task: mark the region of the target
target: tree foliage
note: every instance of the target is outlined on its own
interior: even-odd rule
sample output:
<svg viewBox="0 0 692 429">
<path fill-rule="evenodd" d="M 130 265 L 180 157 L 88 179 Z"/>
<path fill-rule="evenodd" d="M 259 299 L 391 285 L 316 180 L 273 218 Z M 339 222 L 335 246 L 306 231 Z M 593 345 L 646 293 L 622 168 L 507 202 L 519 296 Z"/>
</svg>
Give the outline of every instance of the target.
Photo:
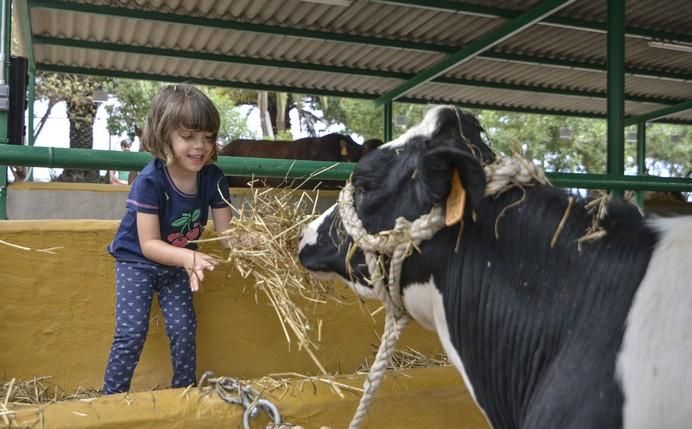
<svg viewBox="0 0 692 429">
<path fill-rule="evenodd" d="M 107 125 L 109 134 L 118 136 L 124 134 L 128 135 L 131 140 L 134 140 L 135 134 L 135 127 L 143 128 L 146 117 L 151 101 L 163 84 L 158 82 L 124 79 L 118 79 L 113 81 L 109 89 L 112 96 L 116 99 L 116 103 L 107 105 L 106 110 L 108 114 Z"/>
<path fill-rule="evenodd" d="M 331 124 L 340 123 L 344 125 L 344 132 L 351 134 L 357 134 L 366 139 L 376 138 L 383 139 L 384 135 L 384 107 L 376 106 L 374 102 L 366 100 L 351 99 L 328 97 L 328 106 L 324 109 L 326 120 Z M 395 103 L 393 107 L 394 122 L 392 132 L 394 138 L 402 134 L 409 128 L 421 120 L 426 109 L 426 105 Z"/>
<path fill-rule="evenodd" d="M 571 172 L 601 174 L 606 172 L 607 148 L 607 121 L 597 119 L 529 114 L 483 110 L 474 110 L 486 132 L 492 147 L 498 152 L 507 154 L 518 151 L 538 163 L 548 172 Z M 652 123 L 647 126 L 646 166 L 650 175 L 689 176 L 692 171 L 692 128 L 688 126 Z M 329 98 L 329 103 L 324 109 L 326 121 L 333 124 L 340 123 L 344 125 L 345 132 L 358 134 L 367 138 L 383 138 L 384 109 L 367 100 Z M 393 103 L 393 137 L 397 137 L 421 120 L 427 106 L 402 103 Z M 626 142 L 626 171 L 634 173 L 636 169 L 636 141 L 629 138 Z M 636 131 L 636 127 L 629 127 L 628 132 Z"/>
<path fill-rule="evenodd" d="M 109 133 L 115 135 L 127 134 L 133 140 L 135 136 L 135 127 L 143 128 L 151 102 L 162 86 L 169 85 L 166 83 L 123 79 L 114 80 L 110 90 L 117 102 L 106 107 L 109 116 L 107 122 Z M 240 111 L 234 98 L 238 96 L 238 92 L 221 88 L 200 86 L 199 88 L 209 96 L 219 111 L 221 118 L 221 125 L 218 138 L 224 143 L 236 138 L 255 138 L 254 133 L 248 128 L 246 116 Z"/>
<path fill-rule="evenodd" d="M 59 73 L 43 72 L 37 74 L 36 81 L 36 97 L 40 100 L 47 100 L 48 108 L 34 131 L 34 136 L 37 137 L 55 105 L 62 101 L 66 102 L 66 110 L 69 123 L 69 136 L 70 148 L 78 148 L 91 149 L 93 145 L 93 126 L 98 105 L 92 99 L 93 92 L 107 87 L 110 83 L 110 79 L 91 76 Z M 57 180 L 64 181 L 84 181 L 95 182 L 100 181 L 99 170 L 76 169 L 66 168 Z"/>
</svg>

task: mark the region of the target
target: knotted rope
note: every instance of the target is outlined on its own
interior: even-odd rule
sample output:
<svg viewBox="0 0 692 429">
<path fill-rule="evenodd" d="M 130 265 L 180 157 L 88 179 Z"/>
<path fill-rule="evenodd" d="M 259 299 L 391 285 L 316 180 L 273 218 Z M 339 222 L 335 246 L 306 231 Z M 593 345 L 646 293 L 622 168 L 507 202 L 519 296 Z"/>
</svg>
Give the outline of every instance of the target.
<svg viewBox="0 0 692 429">
<path fill-rule="evenodd" d="M 403 262 L 423 240 L 429 239 L 444 226 L 444 216 L 439 206 L 433 207 L 430 213 L 424 215 L 412 222 L 401 217 L 397 218 L 393 229 L 375 234 L 368 234 L 358 216 L 353 204 L 354 187 L 348 182 L 339 194 L 339 209 L 344 227 L 353 240 L 354 245 L 363 250 L 370 275 L 370 282 L 376 295 L 383 303 L 386 311 L 384 332 L 375 359 L 364 384 L 364 391 L 355 414 L 348 429 L 358 429 L 362 423 L 371 402 L 380 385 L 401 333 L 411 319 L 402 304 L 399 280 Z M 383 256 L 391 256 L 388 274 L 385 278 Z"/>
<path fill-rule="evenodd" d="M 509 187 L 513 185 L 521 186 L 536 182 L 543 184 L 549 184 L 541 167 L 536 165 L 522 156 L 517 154 L 510 156 L 500 157 L 494 162 L 484 166 L 485 173 L 487 182 L 486 183 L 485 195 L 487 196 L 499 194 Z"/>
</svg>

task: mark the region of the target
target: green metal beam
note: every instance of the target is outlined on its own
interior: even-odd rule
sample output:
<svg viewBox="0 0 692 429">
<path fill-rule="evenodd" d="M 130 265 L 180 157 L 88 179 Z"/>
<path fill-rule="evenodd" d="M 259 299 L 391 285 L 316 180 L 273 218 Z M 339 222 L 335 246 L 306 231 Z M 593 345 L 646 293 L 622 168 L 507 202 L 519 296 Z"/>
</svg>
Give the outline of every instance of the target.
<svg viewBox="0 0 692 429">
<path fill-rule="evenodd" d="M 162 22 L 223 29 L 274 35 L 294 37 L 303 39 L 326 40 L 369 45 L 425 51 L 430 51 L 432 47 L 437 45 L 376 37 L 365 36 L 316 30 L 309 30 L 286 26 L 271 25 L 237 21 L 229 19 L 217 19 L 198 16 L 142 10 L 117 6 L 101 5 L 64 0 L 29 0 L 30 7 L 86 13 Z"/>
<path fill-rule="evenodd" d="M 465 47 L 423 71 L 414 78 L 404 82 L 375 100 L 375 104 L 382 104 L 397 99 L 409 91 L 457 66 L 462 63 L 471 59 L 480 53 L 503 41 L 518 32 L 551 14 L 574 2 L 574 0 L 544 0 L 543 2 L 514 19 L 503 24 L 497 29 L 482 36 Z"/>
<path fill-rule="evenodd" d="M 115 6 L 99 5 L 63 0 L 29 0 L 30 8 L 42 8 L 146 20 L 162 22 L 259 33 L 337 42 L 360 44 L 386 48 L 393 48 L 450 54 L 456 53 L 460 47 L 367 36 L 363 36 L 314 30 L 299 29 L 290 27 L 255 24 L 224 19 L 225 20 L 176 14 L 146 11 Z M 605 65 L 586 61 L 566 60 L 538 56 L 492 52 L 488 51 L 476 56 L 480 58 L 552 67 L 601 72 L 605 71 Z M 631 67 L 625 70 L 628 75 L 655 79 L 664 78 L 671 80 L 691 81 L 690 75 L 685 73 L 667 72 Z"/>
<path fill-rule="evenodd" d="M 603 73 L 607 71 L 607 66 L 604 64 L 598 64 L 591 62 L 572 60 L 562 60 L 553 58 L 530 55 L 500 52 L 485 52 L 477 56 L 480 58 L 531 65 L 565 68 L 580 71 L 587 71 Z M 692 82 L 692 76 L 687 72 L 654 71 L 653 70 L 630 66 L 625 68 L 625 73 L 629 76 L 641 78 L 667 79 L 673 81 L 688 82 Z"/>
<path fill-rule="evenodd" d="M 120 43 L 98 42 L 83 40 L 42 36 L 34 36 L 33 40 L 35 44 L 98 50 L 113 52 L 121 52 L 145 55 L 198 60 L 204 60 L 225 63 L 284 68 L 300 70 L 346 74 L 387 78 L 405 78 L 411 74 L 393 73 L 382 71 L 340 66 L 328 66 L 303 62 L 268 59 L 193 51 L 130 45 Z"/>
<path fill-rule="evenodd" d="M 647 174 L 646 167 L 646 123 L 642 122 L 637 125 L 637 146 L 636 150 L 637 166 L 637 175 L 643 175 Z"/>
<path fill-rule="evenodd" d="M 637 173 L 640 177 L 647 174 L 646 167 L 646 122 L 642 122 L 637 125 L 637 146 L 636 150 L 637 166 Z M 637 205 L 643 208 L 644 206 L 644 196 L 641 191 L 637 191 L 636 195 Z"/>
<path fill-rule="evenodd" d="M 153 157 L 147 152 L 128 152 L 86 149 L 72 149 L 10 145 L 0 146 L 0 162 L 10 165 L 26 165 L 51 168 L 72 168 L 126 170 L 141 170 Z M 227 174 L 246 176 L 253 174 L 262 177 L 306 177 L 319 170 L 326 170 L 314 176 L 318 179 L 346 179 L 353 169 L 354 164 L 313 161 L 300 161 L 281 159 L 247 158 L 221 156 L 215 163 Z"/>
<path fill-rule="evenodd" d="M 269 60 L 265 59 L 190 51 L 129 45 L 123 44 L 41 36 L 34 36 L 33 41 L 35 45 L 46 45 L 129 53 L 177 58 L 186 58 L 196 60 L 206 60 L 224 63 L 242 64 L 293 69 L 374 77 L 407 80 L 414 78 L 416 74 L 338 66 L 329 66 L 292 61 Z M 468 79 L 437 77 L 432 82 L 445 84 L 471 86 L 475 87 L 549 94 L 565 96 L 596 98 L 606 98 L 606 93 L 602 91 L 576 90 L 553 88 L 535 85 L 511 84 Z M 683 100 L 678 99 L 674 100 L 656 97 L 631 95 L 626 97 L 627 101 L 673 105 Z"/>
<path fill-rule="evenodd" d="M 393 137 L 393 102 L 388 102 L 383 105 L 384 111 L 384 141 L 387 142 L 391 141 Z"/>
<path fill-rule="evenodd" d="M 676 113 L 690 109 L 692 109 L 692 100 L 691 100 L 672 106 L 664 108 L 654 111 L 638 116 L 629 118 L 623 122 L 626 127 L 627 126 L 634 125 L 640 123 L 657 119 Z"/>
<path fill-rule="evenodd" d="M 374 0 L 382 3 L 448 12 L 496 18 L 513 19 L 522 12 L 514 10 L 461 2 L 444 0 Z M 552 26 L 583 31 L 602 33 L 607 33 L 607 25 L 602 22 L 598 22 L 559 16 L 549 16 L 537 24 L 541 25 Z M 688 34 L 676 33 L 625 26 L 625 36 L 632 38 L 655 39 L 675 42 L 692 43 L 692 37 Z"/>
<path fill-rule="evenodd" d="M 338 91 L 318 90 L 310 88 L 302 88 L 260 84 L 222 80 L 189 78 L 185 76 L 174 76 L 135 72 L 127 72 L 119 70 L 93 69 L 89 68 L 38 63 L 36 67 L 40 70 L 62 73 L 70 73 L 119 78 L 177 83 L 182 82 L 203 85 L 245 89 L 295 93 L 299 92 L 314 95 L 321 95 L 370 100 L 374 100 L 377 95 Z M 564 116 L 604 119 L 604 114 L 564 111 L 495 105 L 480 103 L 460 103 L 453 100 L 440 99 L 433 102 L 442 104 L 449 103 L 463 108 L 474 109 L 483 109 L 501 111 Z M 411 98 L 400 98 L 400 102 L 416 104 L 430 104 L 431 100 Z"/>
<path fill-rule="evenodd" d="M 624 0 L 608 0 L 608 24 L 607 47 L 608 68 L 607 79 L 607 112 L 608 116 L 607 129 L 607 173 L 614 176 L 624 176 L 624 117 L 625 113 L 624 102 L 624 90 L 625 86 L 624 77 L 625 50 L 624 39 Z"/>
<path fill-rule="evenodd" d="M 4 38 L 2 47 L 3 57 L 0 59 L 2 71 L 2 79 L 0 79 L 0 84 L 9 89 L 10 73 L 11 33 L 11 0 L 0 0 L 0 21 L 1 31 Z M 7 220 L 7 203 L 8 164 L 0 162 L 0 220 Z M 7 97 L 7 108 L 0 110 L 0 151 L 9 146 L 8 132 L 9 124 L 9 97 Z"/>
<path fill-rule="evenodd" d="M 243 89 L 294 93 L 298 92 L 319 95 L 354 98 L 361 99 L 375 99 L 374 95 L 347 92 L 341 91 L 335 91 L 289 86 L 263 84 L 226 80 L 191 78 L 187 76 L 179 76 L 155 74 L 151 73 L 133 72 L 103 69 L 97 69 L 41 63 L 37 63 L 37 69 L 51 72 L 80 74 L 128 79 L 158 81 L 162 82 L 179 83 L 183 82 L 202 85 L 234 88 Z"/>
<path fill-rule="evenodd" d="M 136 72 L 129 72 L 118 70 L 96 69 L 51 64 L 37 63 L 37 69 L 47 71 L 62 73 L 69 73 L 139 80 L 145 80 L 176 83 L 185 82 L 202 85 L 245 89 L 295 93 L 299 92 L 308 94 L 371 100 L 375 99 L 376 95 L 339 91 L 320 90 L 309 88 L 301 88 L 211 79 L 197 79 L 184 76 L 175 76 Z M 428 104 L 433 102 L 441 104 L 448 103 L 464 108 L 473 109 L 483 109 L 499 111 L 562 116 L 601 119 L 605 119 L 607 115 L 590 112 L 581 112 L 543 109 L 497 105 L 482 103 L 461 103 L 454 100 L 430 100 L 405 97 L 397 101 L 415 104 Z M 690 124 L 682 120 L 666 120 L 657 122 L 676 124 Z"/>
<path fill-rule="evenodd" d="M 568 188 L 601 189 L 607 189 L 623 191 L 628 190 L 669 191 L 684 192 L 688 192 L 692 191 L 692 179 L 688 178 L 674 178 L 650 176 L 616 176 L 597 174 L 557 173 L 547 173 L 546 175 L 554 186 Z"/>
<path fill-rule="evenodd" d="M 76 168 L 126 170 L 139 170 L 152 159 L 150 154 L 142 152 L 129 152 L 83 149 L 71 149 L 9 145 L 0 145 L 0 164 L 24 165 L 53 168 Z M 226 174 L 247 176 L 253 174 L 262 177 L 305 177 L 318 170 L 329 168 L 315 177 L 323 179 L 340 180 L 345 179 L 350 175 L 355 164 L 351 163 L 337 163 L 313 161 L 299 161 L 279 159 L 247 158 L 227 157 L 219 157 L 216 163 Z M 676 178 L 645 176 L 619 176 L 566 173 L 548 173 L 547 176 L 554 186 L 575 188 L 645 190 L 664 190 L 686 192 L 692 191 L 692 178 Z"/>
</svg>

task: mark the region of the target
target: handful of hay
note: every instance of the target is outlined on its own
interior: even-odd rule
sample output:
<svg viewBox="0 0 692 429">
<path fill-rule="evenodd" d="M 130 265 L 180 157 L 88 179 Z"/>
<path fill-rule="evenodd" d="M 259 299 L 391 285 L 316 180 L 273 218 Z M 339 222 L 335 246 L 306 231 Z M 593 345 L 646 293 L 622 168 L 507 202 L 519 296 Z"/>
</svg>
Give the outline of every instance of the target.
<svg viewBox="0 0 692 429">
<path fill-rule="evenodd" d="M 323 374 L 328 374 L 315 355 L 321 336 L 321 320 L 311 321 L 295 301 L 300 300 L 317 304 L 326 302 L 330 299 L 338 300 L 330 284 L 321 282 L 304 270 L 297 259 L 297 250 L 301 232 L 304 226 L 315 218 L 317 199 L 300 190 L 275 188 L 252 188 L 250 199 L 237 207 L 231 206 L 234 213 L 229 230 L 213 240 L 229 239 L 230 250 L 226 261 L 234 266 L 243 278 L 252 278 L 255 283 L 255 291 L 265 294 L 273 306 L 281 325 L 290 350 L 295 340 L 298 350 L 305 350 Z"/>
</svg>

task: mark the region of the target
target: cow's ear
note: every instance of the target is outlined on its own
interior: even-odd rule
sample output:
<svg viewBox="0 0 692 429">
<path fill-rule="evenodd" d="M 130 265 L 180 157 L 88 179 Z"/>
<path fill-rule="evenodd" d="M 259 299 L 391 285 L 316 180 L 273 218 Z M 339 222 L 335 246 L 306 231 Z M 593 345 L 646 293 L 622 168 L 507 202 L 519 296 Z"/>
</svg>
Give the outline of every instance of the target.
<svg viewBox="0 0 692 429">
<path fill-rule="evenodd" d="M 452 184 L 454 175 L 456 170 L 462 186 L 465 192 L 466 206 L 475 209 L 484 196 L 486 183 L 484 171 L 477 158 L 459 148 L 447 146 L 442 146 L 428 150 L 422 155 L 419 170 L 423 180 L 434 201 L 445 203 L 451 192 L 459 192 L 458 188 Z"/>
</svg>

